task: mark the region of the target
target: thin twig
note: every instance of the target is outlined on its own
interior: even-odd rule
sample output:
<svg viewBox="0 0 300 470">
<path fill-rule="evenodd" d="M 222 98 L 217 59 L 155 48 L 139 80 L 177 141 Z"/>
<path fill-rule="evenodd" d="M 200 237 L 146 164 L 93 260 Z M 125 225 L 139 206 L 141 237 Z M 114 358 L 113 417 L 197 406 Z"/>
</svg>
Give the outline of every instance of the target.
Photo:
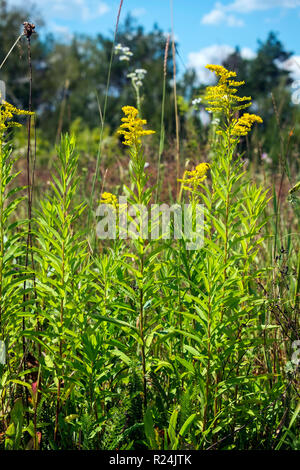
<svg viewBox="0 0 300 470">
<path fill-rule="evenodd" d="M 179 183 L 178 178 L 179 180 L 180 166 L 180 154 L 179 131 L 179 123 L 178 110 L 177 97 L 176 74 L 176 53 L 175 44 L 174 29 L 173 6 L 173 0 L 170 0 L 171 14 L 172 39 L 172 44 L 173 66 L 173 79 L 174 101 L 175 120 L 176 130 L 176 177 L 177 175 L 176 197 L 178 196 L 179 190 Z"/>
<path fill-rule="evenodd" d="M 2 62 L 0 66 L 0 71 L 2 68 L 9 56 L 12 52 L 15 47 L 24 34 L 25 33 L 20 34 L 19 36 L 11 48 Z"/>
<path fill-rule="evenodd" d="M 158 162 L 157 175 L 157 180 L 156 195 L 155 199 L 157 203 L 158 196 L 160 179 L 160 175 L 161 157 L 163 152 L 164 146 L 165 132 L 164 125 L 165 103 L 166 88 L 167 70 L 168 53 L 170 40 L 170 35 L 168 35 L 166 43 L 164 57 L 163 80 L 163 96 L 162 100 L 161 121 L 160 137 L 159 148 Z"/>
<path fill-rule="evenodd" d="M 111 72 L 114 54 L 115 45 L 118 29 L 119 23 L 123 2 L 125 0 L 121 0 L 120 3 L 117 17 L 116 24 L 112 46 L 109 67 L 106 86 L 105 101 L 104 99 L 103 113 L 101 123 L 100 137 L 95 172 L 93 177 L 91 195 L 90 200 L 90 204 L 88 220 L 88 228 L 90 225 L 90 219 L 95 190 L 95 187 L 99 171 L 100 162 L 101 156 L 102 144 L 104 128 L 107 107 L 108 97 L 108 93 L 110 85 Z"/>
</svg>

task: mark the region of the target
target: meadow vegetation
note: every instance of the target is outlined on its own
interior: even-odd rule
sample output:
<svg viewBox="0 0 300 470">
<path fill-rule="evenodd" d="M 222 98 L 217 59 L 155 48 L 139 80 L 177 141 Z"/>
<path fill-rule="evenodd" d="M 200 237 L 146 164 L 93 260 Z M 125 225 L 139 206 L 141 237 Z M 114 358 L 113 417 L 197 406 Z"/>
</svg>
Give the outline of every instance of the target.
<svg viewBox="0 0 300 470">
<path fill-rule="evenodd" d="M 94 108 L 87 105 L 83 82 L 78 94 L 65 80 L 59 106 L 49 110 L 49 121 L 36 126 L 37 117 L 43 122 L 43 109 L 38 117 L 34 106 L 47 90 L 35 88 L 34 74 L 27 112 L 13 106 L 13 89 L 8 82 L 7 101 L 1 100 L 0 111 L 0 450 L 33 449 L 121 450 L 299 449 L 299 380 L 300 342 L 299 331 L 300 281 L 299 220 L 300 216 L 297 107 L 290 104 L 289 75 L 277 67 L 265 72 L 274 77 L 274 88 L 267 94 L 263 80 L 257 97 L 252 93 L 253 71 L 259 67 L 260 55 L 282 54 L 282 46 L 273 34 L 261 48 L 255 63 L 241 62 L 237 51 L 226 64 L 206 66 L 215 77 L 215 83 L 209 87 L 195 86 L 189 73 L 172 89 L 171 82 L 172 60 L 168 57 L 169 37 L 162 46 L 160 33 L 157 28 L 150 39 L 138 28 L 130 49 L 99 37 L 100 49 L 87 37 L 80 44 L 109 61 L 109 78 L 118 79 L 125 92 L 108 94 L 111 83 L 101 79 L 104 102 L 94 97 L 93 104 L 100 116 L 98 127 L 92 121 Z M 128 204 L 148 207 L 152 204 L 202 205 L 205 219 L 203 245 L 197 250 L 189 250 L 187 237 L 145 237 L 142 212 L 128 215 L 138 235 L 134 238 L 123 237 L 118 225 L 116 239 L 99 240 L 96 231 L 98 205 L 109 204 L 118 217 L 124 210 L 117 197 L 126 195 Z M 40 42 L 30 49 L 35 37 L 23 38 L 30 52 L 44 55 L 74 51 L 78 44 L 52 44 L 50 53 Z M 137 67 L 124 84 L 123 62 L 139 57 L 155 56 L 155 47 L 161 51 L 151 70 L 138 58 Z M 68 93 L 71 88 L 71 107 L 83 100 L 84 111 L 67 123 Z M 197 105 L 211 114 L 209 126 L 204 126 L 194 112 Z M 68 61 L 69 75 L 74 81 L 75 62 Z M 175 225 L 171 218 L 170 233 L 174 235 Z M 82 53 L 81 61 L 88 60 L 89 54 Z M 145 227 L 151 232 L 153 220 Z M 195 225 L 194 211 L 189 216 Z"/>
</svg>

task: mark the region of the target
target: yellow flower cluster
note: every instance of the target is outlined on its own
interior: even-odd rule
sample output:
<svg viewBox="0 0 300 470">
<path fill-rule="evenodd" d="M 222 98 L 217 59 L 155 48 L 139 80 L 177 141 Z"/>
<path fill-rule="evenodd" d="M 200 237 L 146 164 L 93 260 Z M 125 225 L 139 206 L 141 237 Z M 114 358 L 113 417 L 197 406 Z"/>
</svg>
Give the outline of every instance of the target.
<svg viewBox="0 0 300 470">
<path fill-rule="evenodd" d="M 118 131 L 119 134 L 124 135 L 124 139 L 123 144 L 129 146 L 137 145 L 141 143 L 140 137 L 143 136 L 153 134 L 156 132 L 151 130 L 146 130 L 142 127 L 147 123 L 147 121 L 139 118 L 137 109 L 131 106 L 123 106 L 122 110 L 126 116 L 121 119 L 123 123 Z"/>
<path fill-rule="evenodd" d="M 232 71 L 228 71 L 224 66 L 212 64 L 209 64 L 205 67 L 209 70 L 213 72 L 218 76 L 224 81 L 232 77 L 236 77 L 236 73 Z"/>
<path fill-rule="evenodd" d="M 218 85 L 207 87 L 206 92 L 205 99 L 209 106 L 206 109 L 211 112 L 223 112 L 227 117 L 227 129 L 230 125 L 230 132 L 232 136 L 239 137 L 247 135 L 251 130 L 254 123 L 263 123 L 262 119 L 258 116 L 254 114 L 244 113 L 239 119 L 233 118 L 236 112 L 251 106 L 251 97 L 244 96 L 244 97 L 237 96 L 238 88 L 246 83 L 243 81 L 237 81 L 233 79 L 236 77 L 236 72 L 229 71 L 224 67 L 220 65 L 207 65 L 206 68 L 214 73 L 219 78 Z M 221 130 L 217 131 L 217 134 L 222 134 Z"/>
<path fill-rule="evenodd" d="M 187 170 L 184 172 L 183 179 L 179 179 L 178 181 L 183 183 L 183 188 L 187 190 L 195 190 L 199 186 L 201 182 L 205 180 L 207 176 L 206 174 L 210 167 L 211 166 L 207 163 L 201 163 L 196 166 L 194 170 L 190 171 Z"/>
<path fill-rule="evenodd" d="M 100 203 L 103 204 L 107 204 L 112 205 L 115 207 L 117 207 L 117 197 L 111 193 L 107 192 L 104 192 L 101 197 Z"/>
<path fill-rule="evenodd" d="M 245 113 L 238 119 L 236 119 L 232 130 L 232 134 L 235 136 L 244 136 L 248 134 L 251 130 L 252 127 L 254 123 L 263 123 L 263 122 L 262 118 L 254 114 Z"/>
<path fill-rule="evenodd" d="M 15 116 L 19 116 L 32 115 L 35 113 L 31 112 L 22 110 L 15 107 L 9 103 L 5 101 L 1 101 L 3 102 L 0 105 L 0 134 L 1 134 L 7 129 L 13 127 L 21 127 L 21 124 L 10 120 Z"/>
<path fill-rule="evenodd" d="M 225 67 L 218 65 L 207 65 L 206 68 L 215 73 L 219 80 L 218 85 L 207 87 L 205 97 L 205 99 L 209 106 L 206 109 L 211 112 L 234 112 L 249 107 L 251 104 L 251 97 L 244 96 L 244 97 L 237 96 L 238 87 L 244 85 L 245 81 L 236 81 L 231 79 L 236 77 L 236 72 L 228 71 Z"/>
</svg>

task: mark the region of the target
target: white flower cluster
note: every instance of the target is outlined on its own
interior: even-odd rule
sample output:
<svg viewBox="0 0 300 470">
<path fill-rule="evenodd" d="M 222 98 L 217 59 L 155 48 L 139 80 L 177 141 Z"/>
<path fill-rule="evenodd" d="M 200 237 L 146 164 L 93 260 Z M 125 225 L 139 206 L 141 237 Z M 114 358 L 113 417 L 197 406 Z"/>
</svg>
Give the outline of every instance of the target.
<svg viewBox="0 0 300 470">
<path fill-rule="evenodd" d="M 261 159 L 264 163 L 268 164 L 272 164 L 273 161 L 272 160 L 268 155 L 266 152 L 263 152 L 261 155 Z"/>
<path fill-rule="evenodd" d="M 193 100 L 192 103 L 193 106 L 198 106 L 202 101 L 202 99 L 201 98 L 197 98 Z"/>
<path fill-rule="evenodd" d="M 137 69 L 133 72 L 128 74 L 127 77 L 131 79 L 134 85 L 138 87 L 141 87 L 143 83 L 143 81 L 147 72 L 145 69 Z"/>
<path fill-rule="evenodd" d="M 119 60 L 122 61 L 130 61 L 130 57 L 134 54 L 130 51 L 130 48 L 125 46 L 123 46 L 120 43 L 115 46 L 115 52 L 118 56 L 119 54 Z"/>
<path fill-rule="evenodd" d="M 220 124 L 220 119 L 218 118 L 216 118 L 212 120 L 211 123 L 212 125 L 217 126 Z"/>
</svg>

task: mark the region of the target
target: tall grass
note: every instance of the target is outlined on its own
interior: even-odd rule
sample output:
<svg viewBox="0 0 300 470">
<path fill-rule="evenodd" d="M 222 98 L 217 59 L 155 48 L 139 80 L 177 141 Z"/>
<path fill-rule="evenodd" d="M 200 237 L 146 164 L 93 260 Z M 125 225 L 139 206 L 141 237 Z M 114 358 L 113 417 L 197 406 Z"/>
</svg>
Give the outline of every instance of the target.
<svg viewBox="0 0 300 470">
<path fill-rule="evenodd" d="M 181 181 L 180 204 L 203 204 L 205 222 L 203 247 L 189 251 L 188 240 L 182 235 L 181 239 L 166 238 L 162 232 L 157 239 L 146 239 L 144 229 L 154 229 L 162 210 L 160 206 L 156 219 L 145 225 L 145 215 L 140 208 L 160 199 L 160 192 L 149 184 L 145 154 L 137 116 L 131 121 L 129 129 L 129 177 L 123 191 L 129 205 L 138 207 L 136 215 L 129 214 L 130 229 L 137 236 L 125 240 L 118 225 L 116 239 L 103 241 L 95 238 L 96 219 L 89 225 L 91 208 L 81 201 L 76 143 L 72 135 L 61 136 L 50 187 L 33 209 L 30 229 L 34 262 L 29 267 L 27 239 L 29 220 L 18 220 L 19 206 L 33 201 L 31 195 L 22 196 L 16 182 L 14 149 L 5 128 L 1 135 L 0 160 L 0 340 L 5 343 L 6 357 L 0 367 L 0 447 L 7 449 L 278 449 L 299 449 L 299 379 L 296 362 L 292 358 L 299 332 L 299 240 L 291 234 L 275 197 L 275 212 L 270 203 L 272 195 L 269 189 L 253 182 L 250 172 L 246 171 L 236 148 L 244 130 L 236 117 L 237 108 L 225 100 L 226 106 L 213 110 L 221 119 L 212 134 L 209 165 L 199 166 L 185 173 Z M 280 239 L 287 241 L 279 253 L 273 242 L 278 238 L 279 217 L 283 228 Z M 299 222 L 299 200 L 294 192 L 291 203 Z M 114 212 L 119 215 L 124 208 L 110 195 Z M 5 123 L 5 108 L 1 107 L 1 124 Z M 172 221 L 169 228 L 173 235 L 176 227 Z M 215 88 L 208 90 L 208 97 L 215 92 Z M 96 239 L 92 250 L 89 241 Z"/>
</svg>

